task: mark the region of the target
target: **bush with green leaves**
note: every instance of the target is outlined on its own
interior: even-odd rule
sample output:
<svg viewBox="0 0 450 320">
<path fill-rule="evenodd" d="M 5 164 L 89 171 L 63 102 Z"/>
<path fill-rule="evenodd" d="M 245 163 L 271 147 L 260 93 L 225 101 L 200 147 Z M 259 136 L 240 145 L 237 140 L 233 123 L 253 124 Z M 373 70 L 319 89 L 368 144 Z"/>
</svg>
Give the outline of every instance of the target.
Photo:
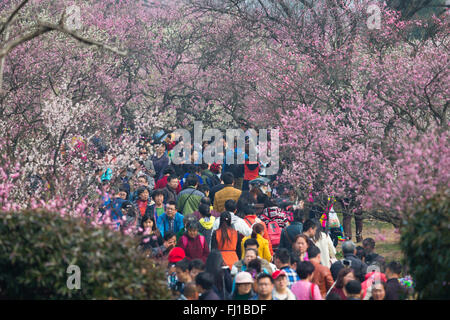
<svg viewBox="0 0 450 320">
<path fill-rule="evenodd" d="M 407 219 L 402 228 L 401 241 L 401 247 L 405 255 L 405 261 L 415 282 L 415 290 L 418 294 L 418 299 L 450 299 L 450 198 L 448 193 L 443 192 L 418 205 L 414 213 Z"/>
<path fill-rule="evenodd" d="M 165 279 L 165 270 L 137 249 L 137 240 L 105 227 L 91 226 L 81 219 L 62 217 L 57 213 L 42 211 L 24 211 L 22 212 L 0 212 L 0 299 L 153 299 L 169 299 L 170 295 Z M 67 268 L 72 264 L 80 268 L 81 289 L 69 289 L 75 273 Z"/>
</svg>

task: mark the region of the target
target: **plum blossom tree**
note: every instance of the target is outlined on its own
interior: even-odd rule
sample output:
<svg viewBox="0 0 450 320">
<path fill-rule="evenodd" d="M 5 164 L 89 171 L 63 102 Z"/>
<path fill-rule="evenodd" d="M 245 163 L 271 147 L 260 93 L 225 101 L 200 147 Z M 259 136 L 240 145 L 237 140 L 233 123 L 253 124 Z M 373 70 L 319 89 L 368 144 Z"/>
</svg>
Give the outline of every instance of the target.
<svg viewBox="0 0 450 320">
<path fill-rule="evenodd" d="M 232 32 L 233 24 L 230 20 L 217 22 L 184 9 L 179 2 L 163 3 L 155 2 L 115 1 L 11 1 L 2 5 L 8 13 L 1 28 L 8 31 L 8 36 L 0 33 L 4 55 L 2 92 L 0 96 L 0 121 L 4 149 L 5 193 L 4 206 L 28 207 L 49 206 L 54 210 L 81 214 L 88 210 L 91 217 L 96 215 L 99 175 L 107 168 L 113 169 L 115 175 L 133 161 L 138 151 L 137 142 L 139 135 L 167 127 L 187 126 L 201 114 L 208 125 L 230 123 L 235 116 L 236 104 L 222 112 L 224 106 L 229 106 L 239 88 L 227 96 L 217 94 L 225 89 L 215 76 L 235 72 L 233 55 L 238 51 L 240 44 L 251 42 L 248 36 L 227 51 L 228 61 L 227 66 L 217 68 L 215 64 L 225 56 L 219 52 L 238 39 L 238 31 Z M 80 14 L 80 28 L 73 30 L 66 27 L 64 14 L 69 6 L 78 6 Z M 221 29 L 224 24 L 229 31 L 228 44 L 222 43 Z M 21 174 L 14 173 L 14 179 L 10 178 L 11 165 L 17 163 Z M 37 183 L 39 192 L 33 192 Z M 32 33 L 33 37 L 23 36 Z"/>
<path fill-rule="evenodd" d="M 2 163 L 6 178 L 15 173 L 16 162 L 23 171 L 5 189 L 12 204 L 36 205 L 40 199 L 34 199 L 21 189 L 28 176 L 39 175 L 46 187 L 41 196 L 44 202 L 61 203 L 68 199 L 67 212 L 72 208 L 91 208 L 85 195 L 95 193 L 98 180 L 91 172 L 126 167 L 137 153 L 136 136 L 162 128 L 191 127 L 195 119 L 204 121 L 205 127 L 226 128 L 237 124 L 255 128 L 279 128 L 281 133 L 282 178 L 292 181 L 301 192 L 332 195 L 342 199 L 346 211 L 364 210 L 367 214 L 397 225 L 406 212 L 423 196 L 448 187 L 448 128 L 448 12 L 422 20 L 396 11 L 392 2 L 387 6 L 379 2 L 381 23 L 379 29 L 368 28 L 370 0 L 287 1 L 224 1 L 194 0 L 162 2 L 154 1 L 35 1 L 1 3 L 9 12 L 1 26 L 1 49 L 4 53 L 2 67 L 3 91 L 0 95 L 0 121 L 5 157 Z M 69 5 L 80 7 L 80 29 L 74 30 L 65 29 L 63 15 Z M 11 47 L 12 40 L 20 38 L 27 27 L 31 33 L 46 27 L 46 32 Z M 93 141 L 107 145 L 108 152 L 100 152 Z M 412 33 L 417 29 L 426 31 L 422 38 Z M 403 9 L 412 12 L 421 6 L 415 1 L 416 6 Z"/>
<path fill-rule="evenodd" d="M 285 167 L 283 177 L 299 186 L 300 191 L 307 193 L 312 185 L 316 194 L 325 193 L 345 200 L 344 211 L 363 210 L 367 214 L 399 226 L 401 220 L 422 196 L 449 187 L 448 164 L 442 157 L 448 158 L 448 109 L 448 33 L 448 13 L 444 12 L 440 17 L 434 16 L 427 20 L 403 19 L 400 13 L 380 3 L 381 29 L 369 29 L 367 23 L 369 1 L 225 1 L 190 1 L 194 10 L 230 16 L 243 22 L 248 32 L 261 41 L 244 53 L 245 60 L 242 64 L 242 76 L 247 79 L 248 91 L 242 91 L 244 104 L 247 111 L 245 119 L 257 125 L 272 126 L 282 129 L 281 152 Z M 429 36 L 421 38 L 414 37 L 412 31 L 417 29 L 434 30 Z M 414 151 L 420 145 L 424 152 Z M 408 186 L 414 184 L 414 193 Z M 441 156 L 430 157 L 433 153 Z"/>
</svg>

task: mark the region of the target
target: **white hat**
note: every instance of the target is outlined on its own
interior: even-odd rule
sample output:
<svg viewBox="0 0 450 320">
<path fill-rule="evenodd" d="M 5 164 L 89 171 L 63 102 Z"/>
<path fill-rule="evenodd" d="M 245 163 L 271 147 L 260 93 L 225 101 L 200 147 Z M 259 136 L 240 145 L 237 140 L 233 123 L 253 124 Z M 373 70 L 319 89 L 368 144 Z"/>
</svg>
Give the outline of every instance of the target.
<svg viewBox="0 0 450 320">
<path fill-rule="evenodd" d="M 249 283 L 253 283 L 254 281 L 250 273 L 243 271 L 237 274 L 235 278 L 235 282 L 236 284 Z"/>
</svg>

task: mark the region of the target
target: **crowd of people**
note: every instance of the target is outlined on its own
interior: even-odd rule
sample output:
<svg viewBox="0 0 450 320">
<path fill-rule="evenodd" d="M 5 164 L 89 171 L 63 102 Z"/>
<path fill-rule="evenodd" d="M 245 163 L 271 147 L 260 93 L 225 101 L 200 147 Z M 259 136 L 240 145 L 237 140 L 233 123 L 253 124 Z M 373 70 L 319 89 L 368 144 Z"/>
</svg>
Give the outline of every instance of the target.
<svg viewBox="0 0 450 320">
<path fill-rule="evenodd" d="M 171 153 L 177 142 L 171 140 L 170 135 L 160 139 L 152 145 L 155 154 L 149 157 L 150 147 L 144 144 L 139 148 L 139 155 L 131 165 L 115 172 L 109 169 L 99 174 L 100 183 L 104 193 L 100 210 L 114 221 L 118 230 L 126 230 L 139 239 L 139 248 L 150 258 L 158 262 L 161 267 L 167 269 L 167 284 L 175 299 L 190 300 L 398 300 L 411 297 L 411 289 L 404 285 L 401 276 L 403 269 L 399 262 L 394 261 L 388 262 L 375 252 L 375 241 L 370 238 L 364 239 L 360 248 L 348 238 L 341 242 L 342 253 L 336 252 L 337 243 L 328 229 L 324 227 L 313 201 L 299 199 L 289 187 L 283 188 L 274 181 L 276 177 L 264 176 L 264 164 L 250 162 L 247 156 L 244 164 L 199 163 L 199 155 L 195 151 L 190 154 L 192 164 L 171 164 Z M 234 146 L 234 151 L 248 153 L 248 143 L 243 151 Z M 288 201 L 279 202 L 285 196 Z"/>
</svg>

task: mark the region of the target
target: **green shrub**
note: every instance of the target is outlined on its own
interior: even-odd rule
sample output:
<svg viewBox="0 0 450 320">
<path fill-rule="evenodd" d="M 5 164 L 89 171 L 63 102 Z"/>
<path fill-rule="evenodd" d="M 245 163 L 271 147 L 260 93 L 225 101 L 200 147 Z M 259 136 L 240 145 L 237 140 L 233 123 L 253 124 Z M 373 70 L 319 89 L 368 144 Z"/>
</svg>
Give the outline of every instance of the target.
<svg viewBox="0 0 450 320">
<path fill-rule="evenodd" d="M 78 219 L 67 217 L 62 218 L 59 214 L 43 211 L 26 211 L 15 213 L 0 211 L 0 298 L 5 299 L 170 299 L 165 278 L 165 270 L 146 257 L 136 249 L 137 243 L 135 239 L 104 227 L 93 227 Z M 67 273 L 68 265 L 78 265 L 81 271 L 81 289 L 68 289 L 67 282 L 73 272 Z"/>
<path fill-rule="evenodd" d="M 418 294 L 419 299 L 450 299 L 450 199 L 448 194 L 442 193 L 418 205 L 414 214 L 410 216 L 402 227 L 401 242 L 401 247 L 405 255 L 405 261 L 415 282 L 415 290 Z"/>
</svg>

